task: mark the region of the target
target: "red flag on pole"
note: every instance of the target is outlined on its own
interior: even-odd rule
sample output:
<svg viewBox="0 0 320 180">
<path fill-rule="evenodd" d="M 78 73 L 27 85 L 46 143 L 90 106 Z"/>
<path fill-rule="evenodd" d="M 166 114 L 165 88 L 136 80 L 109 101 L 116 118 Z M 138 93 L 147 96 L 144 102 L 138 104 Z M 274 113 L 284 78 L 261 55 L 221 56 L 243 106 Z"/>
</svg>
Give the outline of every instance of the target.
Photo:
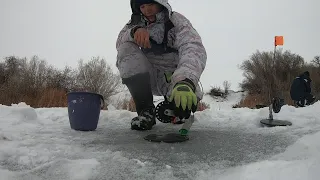
<svg viewBox="0 0 320 180">
<path fill-rule="evenodd" d="M 274 45 L 276 46 L 280 46 L 284 44 L 284 40 L 283 36 L 275 36 L 275 40 Z"/>
</svg>

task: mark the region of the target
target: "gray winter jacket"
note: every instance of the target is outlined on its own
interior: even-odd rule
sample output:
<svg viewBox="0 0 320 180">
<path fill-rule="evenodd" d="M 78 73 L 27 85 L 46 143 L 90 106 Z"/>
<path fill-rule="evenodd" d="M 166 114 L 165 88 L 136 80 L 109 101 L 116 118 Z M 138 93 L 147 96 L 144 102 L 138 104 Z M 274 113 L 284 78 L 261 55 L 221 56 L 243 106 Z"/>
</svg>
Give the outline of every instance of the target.
<svg viewBox="0 0 320 180">
<path fill-rule="evenodd" d="M 149 30 L 150 37 L 158 43 L 162 43 L 164 35 L 164 24 L 169 17 L 174 26 L 168 33 L 168 41 L 167 46 L 176 49 L 179 55 L 179 62 L 177 68 L 172 76 L 172 85 L 186 78 L 190 79 L 197 87 L 201 75 L 203 72 L 206 65 L 207 55 L 206 51 L 204 47 L 200 36 L 196 30 L 193 27 L 190 21 L 186 17 L 181 14 L 177 12 L 172 11 L 171 7 L 168 2 L 168 0 L 155 0 L 167 9 L 157 15 L 156 23 L 148 24 L 146 19 L 142 17 L 139 23 L 135 25 L 130 25 L 130 21 L 120 32 L 116 44 L 117 51 L 122 43 L 128 42 L 134 42 L 133 38 L 130 34 L 132 28 L 139 26 L 145 27 Z M 153 27 L 156 26 L 157 28 Z"/>
</svg>

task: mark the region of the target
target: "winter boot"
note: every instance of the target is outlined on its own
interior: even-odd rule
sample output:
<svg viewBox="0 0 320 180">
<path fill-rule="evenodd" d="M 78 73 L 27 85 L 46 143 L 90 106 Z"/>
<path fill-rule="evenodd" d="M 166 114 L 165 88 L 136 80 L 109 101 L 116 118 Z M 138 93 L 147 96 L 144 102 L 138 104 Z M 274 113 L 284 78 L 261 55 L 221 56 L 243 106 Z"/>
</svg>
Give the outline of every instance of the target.
<svg viewBox="0 0 320 180">
<path fill-rule="evenodd" d="M 141 111 L 141 112 L 138 116 L 133 118 L 131 121 L 131 129 L 134 130 L 151 130 L 154 124 L 155 125 L 156 123 L 154 113 L 154 108 L 153 107 L 146 109 Z"/>
<path fill-rule="evenodd" d="M 311 94 L 307 97 L 306 104 L 307 106 L 312 105 L 315 101 L 316 100 L 315 96 L 312 96 Z"/>
<path fill-rule="evenodd" d="M 298 101 L 294 101 L 294 106 L 298 108 L 299 107 L 305 107 L 305 100 L 300 100 Z"/>
<path fill-rule="evenodd" d="M 154 112 L 155 107 L 153 103 L 153 96 L 151 88 L 150 80 L 150 76 L 149 73 L 141 73 L 130 77 L 122 79 L 122 82 L 126 85 L 130 92 L 136 107 L 137 114 L 138 116 L 132 119 L 131 122 L 131 129 L 136 130 L 150 130 L 156 123 L 155 119 Z"/>
</svg>

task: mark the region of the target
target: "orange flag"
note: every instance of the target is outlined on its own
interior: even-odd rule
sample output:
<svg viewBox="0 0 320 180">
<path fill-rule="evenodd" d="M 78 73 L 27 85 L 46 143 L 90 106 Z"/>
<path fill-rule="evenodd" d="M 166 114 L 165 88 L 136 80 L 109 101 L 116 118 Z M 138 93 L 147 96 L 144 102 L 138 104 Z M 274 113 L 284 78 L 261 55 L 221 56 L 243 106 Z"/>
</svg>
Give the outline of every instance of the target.
<svg viewBox="0 0 320 180">
<path fill-rule="evenodd" d="M 284 44 L 284 40 L 283 36 L 275 36 L 275 46 L 279 46 Z"/>
</svg>

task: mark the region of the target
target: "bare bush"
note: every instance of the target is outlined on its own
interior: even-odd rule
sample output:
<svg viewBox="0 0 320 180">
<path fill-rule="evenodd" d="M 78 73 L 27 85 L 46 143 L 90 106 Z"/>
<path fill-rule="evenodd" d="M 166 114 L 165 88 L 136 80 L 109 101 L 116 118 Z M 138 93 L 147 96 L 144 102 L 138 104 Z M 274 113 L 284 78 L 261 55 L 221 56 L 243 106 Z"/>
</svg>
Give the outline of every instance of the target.
<svg viewBox="0 0 320 180">
<path fill-rule="evenodd" d="M 226 95 L 229 94 L 230 86 L 231 88 L 231 83 L 227 82 L 229 81 L 225 81 L 223 82 L 224 92 Z"/>
<path fill-rule="evenodd" d="M 136 112 L 136 107 L 133 99 L 131 96 L 130 100 L 124 100 L 123 104 L 122 105 L 122 109 L 124 109 L 132 112 Z"/>
<path fill-rule="evenodd" d="M 47 69 L 47 62 L 44 60 L 39 59 L 37 56 L 33 56 L 30 61 L 23 61 L 23 65 L 21 71 L 23 74 L 23 76 L 19 77 L 20 81 L 23 81 L 18 84 L 23 84 L 25 85 L 24 89 L 28 91 L 26 92 L 24 93 L 26 94 L 32 94 L 33 97 L 36 97 L 37 93 L 41 90 L 45 88 L 46 84 L 46 76 L 48 72 Z"/>
<path fill-rule="evenodd" d="M 220 87 L 216 86 L 212 87 L 211 87 L 210 91 L 211 92 L 207 93 L 213 97 L 217 97 L 218 96 L 219 97 L 223 97 L 224 93 L 221 89 Z"/>
<path fill-rule="evenodd" d="M 311 62 L 318 68 L 320 68 L 320 56 L 315 56 L 313 60 Z"/>
<path fill-rule="evenodd" d="M 77 74 L 76 70 L 74 70 L 67 66 L 62 70 L 58 70 L 51 66 L 50 65 L 47 69 L 48 72 L 46 78 L 47 80 L 46 87 L 49 87 L 55 89 L 64 89 L 67 91 L 73 91 L 77 89 L 76 81 L 75 81 Z"/>
<path fill-rule="evenodd" d="M 77 79 L 76 77 L 77 85 L 83 90 L 98 93 L 104 96 L 104 97 L 106 101 L 110 98 L 109 97 L 119 92 L 119 88 L 121 87 L 121 80 L 119 75 L 112 72 L 112 70 L 110 66 L 106 63 L 105 59 L 102 59 L 98 57 L 93 57 L 89 62 L 85 63 L 83 63 L 83 59 L 79 61 Z"/>
<path fill-rule="evenodd" d="M 0 86 L 5 83 L 6 79 L 5 72 L 5 64 L 0 62 Z"/>
<path fill-rule="evenodd" d="M 200 101 L 198 104 L 196 112 L 197 111 L 203 111 L 210 108 L 210 105 L 207 103 Z"/>
<path fill-rule="evenodd" d="M 229 93 L 230 87 L 231 87 L 231 83 L 227 82 L 229 81 L 224 81 L 223 84 L 223 89 L 222 91 L 221 87 L 217 86 L 211 87 L 211 88 L 208 94 L 213 97 L 219 97 L 226 98 Z"/>
<path fill-rule="evenodd" d="M 3 80 L 0 88 L 0 92 L 1 96 L 0 99 L 0 103 L 5 104 L 18 103 L 19 100 L 23 99 L 23 97 L 25 93 L 29 93 L 31 88 L 29 86 L 27 81 L 26 80 L 27 78 L 25 74 L 26 62 L 27 62 L 25 58 L 21 59 L 17 57 L 13 56 L 5 57 L 5 61 L 2 66 L 3 68 L 2 72 L 3 74 Z"/>
</svg>

